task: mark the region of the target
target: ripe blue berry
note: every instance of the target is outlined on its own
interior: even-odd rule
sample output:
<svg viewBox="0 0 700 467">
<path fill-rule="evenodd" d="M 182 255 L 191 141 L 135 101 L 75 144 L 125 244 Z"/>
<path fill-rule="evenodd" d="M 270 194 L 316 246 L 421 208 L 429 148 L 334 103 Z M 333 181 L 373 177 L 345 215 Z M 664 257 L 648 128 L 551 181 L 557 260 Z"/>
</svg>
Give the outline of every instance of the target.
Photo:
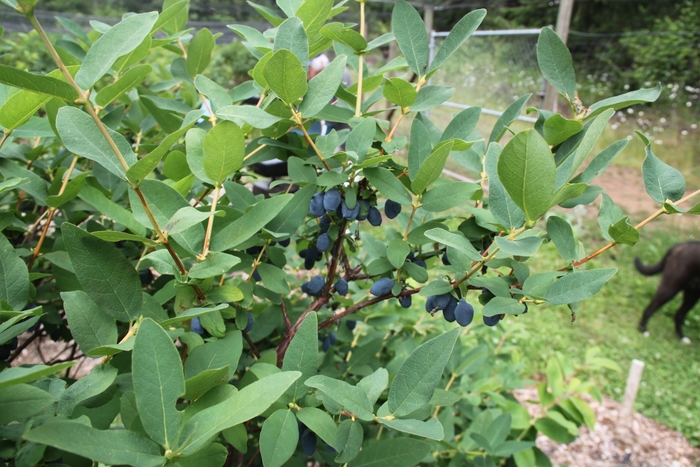
<svg viewBox="0 0 700 467">
<path fill-rule="evenodd" d="M 451 265 L 451 264 L 447 256 L 447 252 L 443 253 L 441 260 L 442 260 L 443 265 Z"/>
<path fill-rule="evenodd" d="M 337 342 L 337 337 L 335 333 L 334 332 L 330 332 L 328 336 L 328 338 L 330 342 L 331 345 L 335 345 Z"/>
<path fill-rule="evenodd" d="M 425 269 L 427 269 L 427 265 L 424 260 L 416 259 L 412 261 L 413 263 L 414 264 L 419 266 Z"/>
<path fill-rule="evenodd" d="M 347 328 L 352 331 L 353 330 L 355 329 L 356 325 L 356 321 L 354 320 L 347 320 L 345 323 Z"/>
<path fill-rule="evenodd" d="M 324 204 L 324 192 L 317 192 L 312 198 L 310 202 L 310 212 L 312 216 L 317 217 L 321 217 L 325 213 Z"/>
<path fill-rule="evenodd" d="M 460 326 L 468 326 L 472 322 L 474 315 L 474 308 L 466 300 L 462 299 L 457 306 L 454 313 L 457 321 Z"/>
<path fill-rule="evenodd" d="M 253 275 L 253 280 L 256 281 L 256 282 L 261 280 L 261 277 L 257 269 L 253 272 L 252 277 Z"/>
<path fill-rule="evenodd" d="M 370 207 L 368 213 L 368 219 L 369 223 L 373 226 L 380 226 L 382 222 L 382 218 L 381 214 L 377 208 L 375 207 Z"/>
<path fill-rule="evenodd" d="M 307 284 L 307 289 L 309 294 L 314 296 L 319 294 L 325 284 L 324 278 L 320 275 L 315 275 Z"/>
<path fill-rule="evenodd" d="M 289 246 L 290 244 L 291 239 L 289 238 L 286 239 L 278 242 L 278 245 L 285 248 Z"/>
<path fill-rule="evenodd" d="M 327 214 L 323 214 L 320 219 L 319 225 L 321 234 L 322 233 L 326 233 L 328 230 L 331 224 L 331 222 L 330 218 Z"/>
<path fill-rule="evenodd" d="M 247 316 L 248 320 L 247 324 L 244 330 L 245 333 L 249 333 L 252 329 L 254 324 L 254 318 L 252 314 L 253 313 L 247 312 Z"/>
<path fill-rule="evenodd" d="M 501 318 L 500 315 L 493 315 L 495 316 L 486 317 L 488 316 L 483 316 L 483 322 L 488 326 L 494 326 L 499 322 Z"/>
<path fill-rule="evenodd" d="M 450 296 L 447 306 L 443 310 L 443 318 L 449 322 L 454 322 L 456 318 L 455 314 L 455 310 L 457 306 L 457 301 L 454 297 Z"/>
<path fill-rule="evenodd" d="M 522 314 L 526 314 L 528 311 L 528 305 L 527 303 L 523 303 L 524 307 L 524 312 L 523 310 Z"/>
<path fill-rule="evenodd" d="M 310 245 L 307 250 L 304 259 L 305 259 L 304 263 L 305 269 L 309 270 L 312 269 L 316 261 L 317 256 L 319 252 L 315 245 Z"/>
<path fill-rule="evenodd" d="M 347 295 L 349 290 L 347 281 L 343 278 L 341 278 L 336 282 L 335 287 L 335 289 L 338 294 L 343 296 Z"/>
<path fill-rule="evenodd" d="M 323 340 L 322 344 L 322 348 L 324 352 L 327 352 L 330 348 L 331 344 L 332 346 L 329 336 L 328 336 Z"/>
<path fill-rule="evenodd" d="M 326 192 L 323 199 L 323 204 L 325 211 L 329 212 L 333 212 L 337 209 L 341 202 L 342 198 L 340 191 L 336 188 L 332 188 Z"/>
<path fill-rule="evenodd" d="M 450 294 L 443 294 L 435 296 L 435 305 L 438 309 L 443 310 L 445 310 L 449 304 L 452 297 Z"/>
<path fill-rule="evenodd" d="M 410 308 L 412 305 L 412 296 L 410 295 L 403 295 L 405 296 L 400 296 L 399 295 L 398 300 L 400 304 L 403 308 Z"/>
<path fill-rule="evenodd" d="M 360 209 L 359 203 L 356 203 L 355 207 L 353 209 L 349 209 L 344 201 L 341 205 L 342 212 L 342 216 L 344 219 L 352 221 L 356 219 L 359 213 L 359 209 Z"/>
<path fill-rule="evenodd" d="M 370 289 L 371 294 L 378 297 L 386 295 L 390 293 L 394 285 L 394 281 L 389 278 L 385 277 L 381 278 L 372 285 Z"/>
<path fill-rule="evenodd" d="M 316 450 L 316 441 L 317 443 L 316 435 L 312 431 L 306 428 L 302 432 L 300 438 L 303 452 L 308 456 L 313 456 Z"/>
<path fill-rule="evenodd" d="M 360 209 L 358 215 L 357 220 L 362 221 L 366 219 L 367 219 L 370 207 L 369 202 L 365 200 L 359 200 L 358 203 L 360 207 Z"/>
<path fill-rule="evenodd" d="M 387 218 L 393 219 L 399 215 L 402 209 L 401 204 L 391 200 L 387 200 L 384 207 Z"/>
<path fill-rule="evenodd" d="M 205 333 L 205 331 L 202 325 L 199 317 L 195 317 L 191 320 L 190 325 L 190 330 L 201 336 Z"/>
<path fill-rule="evenodd" d="M 148 286 L 153 280 L 153 275 L 151 270 L 150 269 L 147 269 L 139 271 L 139 278 L 142 286 Z"/>
<path fill-rule="evenodd" d="M 432 313 L 433 311 L 436 307 L 436 301 L 435 303 L 436 296 L 432 295 L 431 294 L 426 301 L 425 308 L 427 312 Z"/>
<path fill-rule="evenodd" d="M 316 243 L 316 246 L 319 251 L 324 252 L 330 247 L 331 243 L 331 239 L 328 233 L 323 233 L 319 235 L 319 236 Z"/>
</svg>

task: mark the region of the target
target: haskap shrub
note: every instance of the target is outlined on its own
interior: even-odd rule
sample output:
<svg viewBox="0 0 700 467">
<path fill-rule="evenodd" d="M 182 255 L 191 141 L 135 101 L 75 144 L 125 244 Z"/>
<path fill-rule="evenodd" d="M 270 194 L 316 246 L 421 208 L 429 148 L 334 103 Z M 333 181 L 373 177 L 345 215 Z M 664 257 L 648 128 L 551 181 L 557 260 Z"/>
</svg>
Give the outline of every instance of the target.
<svg viewBox="0 0 700 467">
<path fill-rule="evenodd" d="M 97 22 L 89 33 L 64 18 L 60 50 L 55 48 L 34 15 L 36 0 L 0 0 L 29 19 L 55 61 L 55 68 L 46 75 L 0 66 L 1 183 L 0 242 L 0 343 L 4 368 L 0 374 L 0 458 L 11 465 L 264 466 L 344 465 L 351 466 L 546 466 L 550 463 L 534 442 L 539 432 L 563 444 L 576 438 L 580 425 L 594 426 L 595 418 L 582 393 L 600 396 L 586 375 L 615 365 L 590 348 L 582 365 L 557 355 L 549 359 L 539 390 L 540 415 L 531 416 L 510 392 L 523 384 L 517 348 L 502 332 L 531 305 L 567 305 L 575 314 L 617 271 L 591 268 L 589 260 L 615 244 L 635 244 L 640 236 L 629 220 L 604 193 L 598 222 L 610 244 L 586 257 L 566 219 L 547 212 L 593 202 L 602 190 L 590 184 L 628 143 L 625 138 L 590 156 L 611 114 L 626 106 L 656 100 L 660 87 L 635 91 L 591 104 L 578 101 L 570 53 L 551 29 L 542 29 L 536 51 L 543 75 L 571 105 L 571 118 L 537 108 L 534 127 L 517 133 L 509 126 L 525 107 L 530 94 L 513 102 L 486 136 L 476 129 L 482 109 L 474 106 L 457 113 L 443 129 L 427 112 L 452 96 L 451 88 L 429 84 L 429 79 L 475 31 L 487 12 L 477 9 L 458 21 L 431 61 L 421 15 L 405 1 L 398 0 L 392 14 L 392 31 L 369 42 L 364 38 L 364 2 L 359 2 L 360 30 L 332 19 L 348 6 L 328 0 L 278 1 L 279 11 L 253 5 L 275 27 L 264 33 L 236 24 L 229 25 L 255 59 L 251 80 L 227 91 L 208 77 L 215 36 L 207 29 L 187 30 L 188 0 L 165 0 L 161 12 L 127 15 L 113 27 Z M 658 214 L 683 212 L 685 180 L 653 154 L 648 139 L 640 134 L 647 151 L 643 169 L 647 193 L 660 205 Z M 23 346 L 44 336 L 76 343 L 68 362 L 16 366 Z M 446 160 L 453 154 L 485 178 L 475 183 L 440 179 Z M 528 263 L 544 242 L 552 242 L 562 257 L 557 271 L 531 272 Z M 402 55 L 377 70 L 365 63 L 364 55 L 395 41 Z M 308 60 L 333 48 L 333 61 L 308 81 Z M 289 175 L 266 186 L 255 172 L 267 164 Z M 70 368 L 81 357 L 97 364 L 87 376 L 73 381 Z M 387 100 L 399 117 L 392 122 L 381 119 Z M 322 120 L 337 128 L 321 135 L 311 125 Z M 349 88 L 342 80 L 348 66 L 357 82 Z"/>
</svg>

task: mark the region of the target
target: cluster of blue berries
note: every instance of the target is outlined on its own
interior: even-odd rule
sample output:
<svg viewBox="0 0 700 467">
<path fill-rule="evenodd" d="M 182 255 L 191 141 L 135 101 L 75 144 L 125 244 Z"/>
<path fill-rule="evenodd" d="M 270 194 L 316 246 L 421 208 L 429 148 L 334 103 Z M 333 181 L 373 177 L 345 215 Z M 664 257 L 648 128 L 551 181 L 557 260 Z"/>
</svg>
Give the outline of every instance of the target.
<svg viewBox="0 0 700 467">
<path fill-rule="evenodd" d="M 321 232 L 324 233 L 324 225 L 326 222 L 330 223 L 330 217 L 327 222 L 323 217 L 331 214 L 336 217 L 351 221 L 357 220 L 362 221 L 366 219 L 372 226 L 379 226 L 382 222 L 382 216 L 378 209 L 370 204 L 367 200 L 363 199 L 357 200 L 351 209 L 338 188 L 332 188 L 326 192 L 319 192 L 314 195 L 310 202 L 310 210 L 311 215 L 317 218 L 321 218 Z"/>
</svg>

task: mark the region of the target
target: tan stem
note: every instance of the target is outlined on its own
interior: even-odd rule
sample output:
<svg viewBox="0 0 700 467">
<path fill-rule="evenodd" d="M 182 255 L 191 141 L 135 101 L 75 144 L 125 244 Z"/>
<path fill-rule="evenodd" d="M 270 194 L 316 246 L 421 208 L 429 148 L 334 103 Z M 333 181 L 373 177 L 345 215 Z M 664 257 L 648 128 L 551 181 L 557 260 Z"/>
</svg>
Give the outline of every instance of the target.
<svg viewBox="0 0 700 467">
<path fill-rule="evenodd" d="M 317 147 L 314 142 L 309 135 L 303 124 L 303 120 L 301 114 L 297 113 L 293 108 L 291 108 L 294 117 L 296 121 L 303 133 L 307 141 L 312 147 L 317 155 L 328 171 L 332 171 L 329 165 L 318 148 Z"/>
<path fill-rule="evenodd" d="M 216 209 L 220 193 L 221 186 L 217 185 L 214 190 L 212 202 L 210 209 L 211 214 L 208 220 L 203 249 L 200 259 L 204 260 L 209 252 L 209 248 L 213 226 L 214 220 L 214 213 Z"/>
<path fill-rule="evenodd" d="M 364 57 L 361 53 L 358 57 L 358 81 L 356 101 L 355 117 L 359 117 L 363 114 L 361 108 L 362 102 L 363 73 Z M 360 5 L 360 33 L 364 38 L 365 34 L 365 2 L 361 0 Z"/>
</svg>

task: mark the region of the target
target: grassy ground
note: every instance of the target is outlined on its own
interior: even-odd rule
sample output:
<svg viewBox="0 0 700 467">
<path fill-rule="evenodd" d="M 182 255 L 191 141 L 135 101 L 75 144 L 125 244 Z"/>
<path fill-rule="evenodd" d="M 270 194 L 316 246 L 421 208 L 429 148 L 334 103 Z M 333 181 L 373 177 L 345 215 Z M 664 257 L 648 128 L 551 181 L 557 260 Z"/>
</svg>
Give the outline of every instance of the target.
<svg viewBox="0 0 700 467">
<path fill-rule="evenodd" d="M 642 233 L 643 242 L 634 247 L 618 247 L 589 263 L 589 267 L 617 267 L 619 272 L 597 295 L 582 304 L 575 322 L 571 323 L 569 310 L 565 306 L 555 307 L 541 306 L 526 317 L 518 318 L 517 339 L 527 365 L 527 372 L 534 377 L 544 369 L 545 359 L 558 350 L 573 359 L 581 361 L 588 346 L 602 347 L 603 355 L 618 362 L 624 370 L 621 374 L 610 372 L 600 377 L 600 386 L 608 396 L 620 401 L 624 392 L 626 377 L 632 358 L 646 363 L 635 407 L 637 411 L 683 433 L 694 445 L 700 445 L 700 400 L 697 388 L 700 371 L 700 362 L 697 357 L 700 339 L 700 314 L 696 309 L 689 315 L 684 330 L 693 343 L 685 346 L 675 336 L 672 317 L 680 303 L 680 297 L 663 307 L 652 319 L 649 325 L 650 336 L 646 337 L 636 330 L 642 311 L 651 299 L 658 283 L 658 277 L 644 277 L 633 268 L 633 257 L 639 256 L 647 263 L 656 263 L 667 249 L 677 242 L 692 239 L 691 233 L 668 229 L 663 224 Z M 530 266 L 534 269 L 561 265 L 562 261 L 551 245 L 544 245 L 540 258 Z"/>
</svg>

